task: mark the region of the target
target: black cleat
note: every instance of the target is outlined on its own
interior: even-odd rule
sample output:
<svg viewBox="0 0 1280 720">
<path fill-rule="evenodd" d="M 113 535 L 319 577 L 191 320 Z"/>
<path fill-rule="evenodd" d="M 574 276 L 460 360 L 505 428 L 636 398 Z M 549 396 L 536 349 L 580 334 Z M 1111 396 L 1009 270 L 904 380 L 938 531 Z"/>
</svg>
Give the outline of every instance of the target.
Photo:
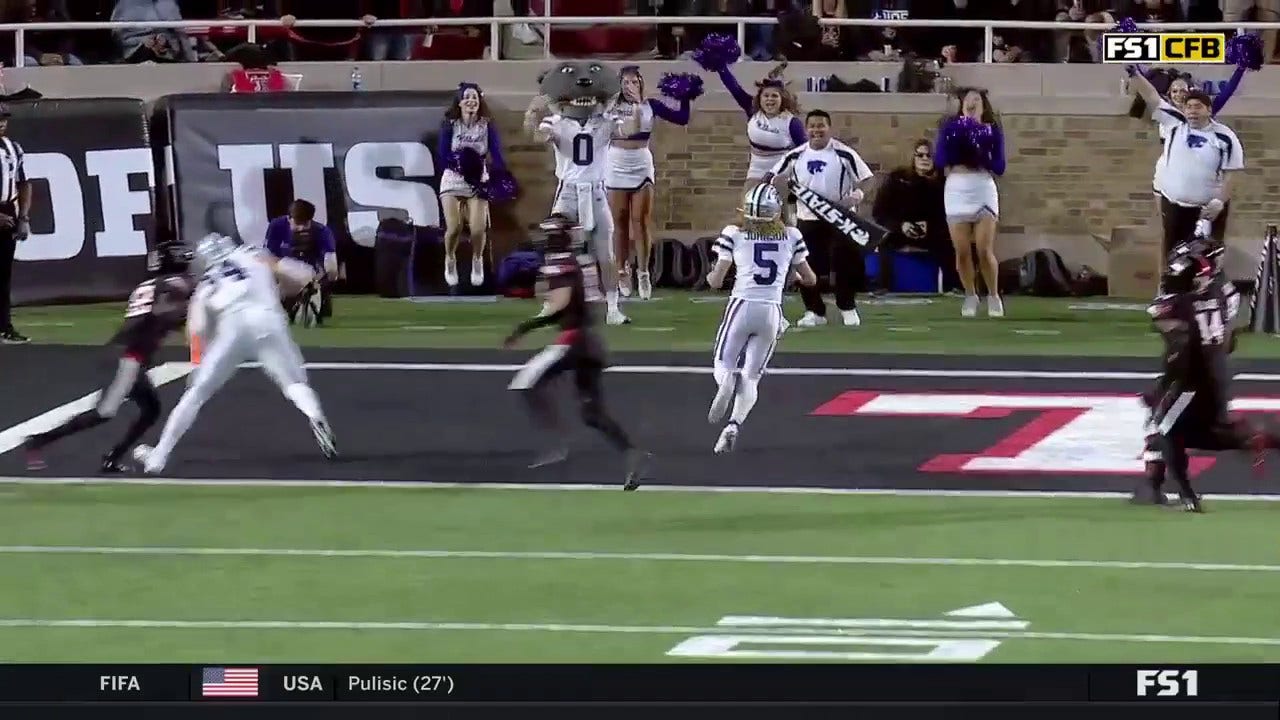
<svg viewBox="0 0 1280 720">
<path fill-rule="evenodd" d="M 105 474 L 116 474 L 133 472 L 133 468 L 111 452 L 103 456 L 101 467 L 101 472 Z"/>
<path fill-rule="evenodd" d="M 1182 508 L 1184 512 L 1197 513 L 1203 514 L 1205 511 L 1203 508 L 1200 498 L 1197 496 L 1193 496 L 1189 497 L 1181 497 Z"/>
<path fill-rule="evenodd" d="M 640 485 L 642 480 L 647 480 L 646 473 L 653 454 L 640 450 L 634 449 L 627 452 L 627 473 L 623 487 L 624 491 L 635 491 Z"/>
<path fill-rule="evenodd" d="M 6 331 L 0 332 L 0 344 L 25 344 L 30 342 L 29 338 L 28 338 L 15 330 L 11 329 Z"/>
</svg>

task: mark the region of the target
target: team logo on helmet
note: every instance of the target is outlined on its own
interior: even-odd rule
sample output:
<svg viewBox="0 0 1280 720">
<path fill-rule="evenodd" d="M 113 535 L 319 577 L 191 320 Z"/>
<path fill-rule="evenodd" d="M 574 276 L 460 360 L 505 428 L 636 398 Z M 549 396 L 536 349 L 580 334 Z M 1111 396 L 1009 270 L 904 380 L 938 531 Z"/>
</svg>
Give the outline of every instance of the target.
<svg viewBox="0 0 1280 720">
<path fill-rule="evenodd" d="M 782 204 L 780 196 L 776 188 L 770 184 L 760 184 L 747 191 L 743 199 L 742 211 L 745 219 L 760 221 L 771 221 L 776 219 L 782 214 Z"/>
</svg>

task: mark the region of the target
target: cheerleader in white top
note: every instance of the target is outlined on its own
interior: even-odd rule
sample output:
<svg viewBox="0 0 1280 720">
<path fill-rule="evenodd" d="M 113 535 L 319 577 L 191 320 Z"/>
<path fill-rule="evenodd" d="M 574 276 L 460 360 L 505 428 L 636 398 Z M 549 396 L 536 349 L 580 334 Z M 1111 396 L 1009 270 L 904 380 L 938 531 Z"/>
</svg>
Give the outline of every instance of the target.
<svg viewBox="0 0 1280 720">
<path fill-rule="evenodd" d="M 747 116 L 747 135 L 750 146 L 750 160 L 744 190 L 752 188 L 767 174 L 786 152 L 807 141 L 807 137 L 797 100 L 782 77 L 786 62 L 776 67 L 762 80 L 756 83 L 756 92 L 753 96 L 744 89 L 729 68 L 741 55 L 741 50 L 734 37 L 712 33 L 693 54 L 693 59 L 704 69 L 717 73 L 724 85 Z"/>
<path fill-rule="evenodd" d="M 999 215 L 999 202 L 996 178 L 1004 174 L 1006 167 L 1005 143 L 1001 125 L 985 90 L 963 88 L 957 92 L 961 111 L 946 120 L 941 130 L 934 154 L 935 166 L 942 168 L 946 176 L 944 183 L 944 204 L 951 238 L 956 252 L 957 270 L 966 295 L 961 309 L 963 318 L 977 315 L 980 301 L 977 292 L 976 277 L 979 272 L 987 287 L 988 317 L 1004 317 L 1004 308 L 998 287 L 998 264 L 994 246 Z M 973 262 L 974 248 L 980 261 L 976 273 Z"/>
<path fill-rule="evenodd" d="M 641 299 L 648 300 L 651 296 L 650 266 L 652 247 L 652 210 L 656 172 L 650 141 L 656 118 L 680 126 L 687 126 L 690 120 L 691 102 L 703 93 L 702 78 L 689 74 L 665 74 L 658 85 L 662 94 L 679 102 L 679 108 L 673 108 L 656 98 L 646 98 L 644 79 L 637 65 L 623 67 L 619 74 L 622 90 L 612 106 L 612 113 L 619 121 L 631 118 L 640 107 L 638 131 L 630 135 L 615 134 L 607 153 L 608 168 L 606 178 L 609 205 L 613 219 L 613 245 L 618 264 L 619 290 L 622 296 L 630 297 L 632 290 L 631 263 L 635 262 L 638 293 Z"/>
<path fill-rule="evenodd" d="M 472 288 L 478 288 L 485 283 L 485 254 L 490 202 L 510 200 L 516 195 L 515 182 L 506 169 L 501 152 L 501 141 L 480 87 L 472 83 L 461 83 L 441 126 L 438 155 L 443 171 L 440 182 L 440 196 L 445 218 L 445 279 L 450 288 L 456 288 L 459 282 L 456 254 L 463 226 L 467 226 L 472 249 L 470 279 Z"/>
</svg>

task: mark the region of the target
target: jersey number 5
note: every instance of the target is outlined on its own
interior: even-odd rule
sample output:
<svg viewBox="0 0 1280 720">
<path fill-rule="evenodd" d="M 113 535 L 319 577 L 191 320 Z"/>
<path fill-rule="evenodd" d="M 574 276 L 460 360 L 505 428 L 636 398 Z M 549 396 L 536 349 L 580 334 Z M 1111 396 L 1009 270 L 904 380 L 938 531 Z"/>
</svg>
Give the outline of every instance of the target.
<svg viewBox="0 0 1280 720">
<path fill-rule="evenodd" d="M 778 243 L 758 243 L 754 245 L 754 265 L 764 273 L 758 272 L 753 275 L 757 284 L 765 286 L 773 285 L 776 281 L 779 273 L 778 263 L 767 255 L 771 253 L 776 253 L 779 248 Z"/>
<path fill-rule="evenodd" d="M 575 136 L 572 141 L 572 160 L 576 166 L 588 166 L 592 164 L 594 160 L 594 138 L 589 134 L 582 133 Z"/>
</svg>

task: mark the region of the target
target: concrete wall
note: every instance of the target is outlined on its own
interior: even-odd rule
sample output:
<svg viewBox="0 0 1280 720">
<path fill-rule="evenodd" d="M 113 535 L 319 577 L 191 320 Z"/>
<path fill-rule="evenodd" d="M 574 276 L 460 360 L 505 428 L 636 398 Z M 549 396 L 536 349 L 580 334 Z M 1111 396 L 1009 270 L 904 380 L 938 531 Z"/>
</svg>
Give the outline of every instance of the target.
<svg viewBox="0 0 1280 720">
<path fill-rule="evenodd" d="M 1101 242 L 1115 226 L 1147 223 L 1152 217 L 1151 175 L 1159 144 L 1153 125 L 1126 116 L 1129 101 L 1120 94 L 1123 71 L 1117 66 L 1065 65 L 960 65 L 947 68 L 955 84 L 989 87 L 1007 125 L 1009 170 L 1001 182 L 1002 228 L 999 253 L 1006 258 L 1040 247 L 1053 247 L 1072 265 L 1087 264 L 1106 272 L 1108 256 Z M 694 121 L 687 129 L 660 124 L 653 143 L 660 174 L 654 216 L 662 237 L 717 230 L 732 216 L 745 175 L 747 153 L 742 114 L 712 76 L 708 94 L 697 102 Z M 519 121 L 544 62 L 527 61 L 439 63 L 361 63 L 366 89 L 448 89 L 465 80 L 482 83 L 498 113 L 510 165 L 527 192 L 514 210 L 523 223 L 538 219 L 547 211 L 554 187 L 550 153 L 519 135 Z M 1235 189 L 1230 236 L 1230 270 L 1238 277 L 1250 276 L 1265 223 L 1280 221 L 1280 149 L 1267 145 L 1280 135 L 1280 68 L 1273 66 L 1248 76 L 1222 118 L 1236 130 L 1246 150 L 1248 168 Z M 942 95 L 800 93 L 802 106 L 834 112 L 838 135 L 855 146 L 872 165 L 886 168 L 906 162 L 914 138 L 928 136 L 947 105 Z M 229 65 L 152 65 L 8 69 L 4 77 L 10 93 L 26 83 L 48 96 L 132 96 L 152 99 L 169 93 L 217 90 Z M 847 81 L 897 76 L 898 65 L 868 64 L 794 64 L 787 73 L 802 86 L 804 77 L 835 74 Z M 302 90 L 349 89 L 350 63 L 284 65 L 284 71 L 304 74 Z M 652 84 L 664 72 L 697 70 L 691 63 L 641 63 Z M 771 66 L 749 62 L 738 67 L 743 84 L 764 74 Z M 1190 68 L 1200 79 L 1225 79 L 1231 67 Z"/>
</svg>

